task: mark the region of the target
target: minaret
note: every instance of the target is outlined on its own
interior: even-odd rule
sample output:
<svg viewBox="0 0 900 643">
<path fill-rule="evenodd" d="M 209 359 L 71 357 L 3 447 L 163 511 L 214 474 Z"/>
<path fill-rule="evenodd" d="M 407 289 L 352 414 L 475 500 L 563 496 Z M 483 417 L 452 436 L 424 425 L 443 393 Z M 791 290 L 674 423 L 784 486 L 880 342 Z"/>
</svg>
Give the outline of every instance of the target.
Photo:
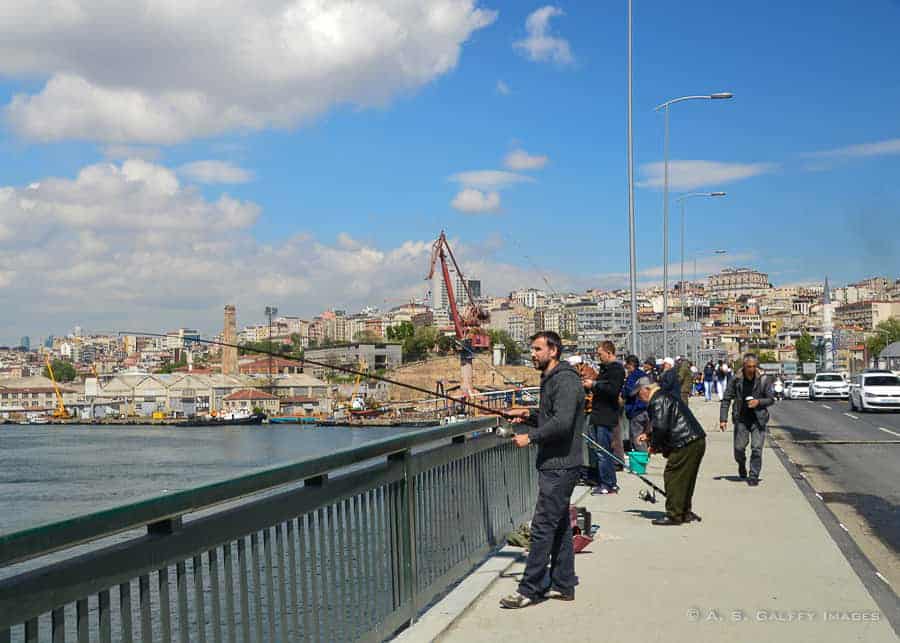
<svg viewBox="0 0 900 643">
<path fill-rule="evenodd" d="M 225 305 L 224 311 L 223 343 L 227 344 L 236 345 L 236 310 L 234 305 Z M 237 348 L 231 347 L 223 347 L 221 362 L 223 375 L 236 375 L 238 370 L 237 365 Z"/>
<path fill-rule="evenodd" d="M 834 369 L 833 323 L 833 305 L 831 299 L 829 283 L 826 275 L 824 286 L 823 301 L 823 333 L 825 346 L 824 367 L 826 371 L 830 371 Z"/>
</svg>

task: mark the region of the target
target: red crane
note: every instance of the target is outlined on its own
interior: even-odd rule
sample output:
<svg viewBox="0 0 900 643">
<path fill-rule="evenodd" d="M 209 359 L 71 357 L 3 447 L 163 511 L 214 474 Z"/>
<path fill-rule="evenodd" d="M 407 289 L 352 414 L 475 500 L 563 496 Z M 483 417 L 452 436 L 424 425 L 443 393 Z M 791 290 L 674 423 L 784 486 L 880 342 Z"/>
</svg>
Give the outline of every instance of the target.
<svg viewBox="0 0 900 643">
<path fill-rule="evenodd" d="M 481 324 L 489 320 L 489 314 L 476 305 L 468 284 L 448 244 L 444 231 L 441 231 L 439 238 L 433 243 L 429 273 L 426 279 L 431 280 L 434 275 L 436 263 L 440 260 L 443 280 L 446 288 L 460 356 L 461 370 L 461 387 L 463 396 L 470 397 L 474 394 L 472 386 L 472 364 L 475 349 L 490 349 L 491 345 L 490 336 L 481 329 Z M 447 260 L 448 255 L 466 291 L 468 302 L 462 315 L 458 309 Z"/>
</svg>

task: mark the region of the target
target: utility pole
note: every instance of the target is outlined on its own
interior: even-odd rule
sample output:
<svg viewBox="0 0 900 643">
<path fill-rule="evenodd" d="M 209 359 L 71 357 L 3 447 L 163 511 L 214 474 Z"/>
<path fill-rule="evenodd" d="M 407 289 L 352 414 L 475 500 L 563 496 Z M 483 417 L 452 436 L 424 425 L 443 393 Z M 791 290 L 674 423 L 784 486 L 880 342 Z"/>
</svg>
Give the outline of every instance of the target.
<svg viewBox="0 0 900 643">
<path fill-rule="evenodd" d="M 278 315 L 278 309 L 274 306 L 266 306 L 265 311 L 268 321 L 268 340 L 269 344 L 268 365 L 268 383 L 269 393 L 272 394 L 273 388 L 273 361 L 272 322 L 273 316 Z"/>
</svg>

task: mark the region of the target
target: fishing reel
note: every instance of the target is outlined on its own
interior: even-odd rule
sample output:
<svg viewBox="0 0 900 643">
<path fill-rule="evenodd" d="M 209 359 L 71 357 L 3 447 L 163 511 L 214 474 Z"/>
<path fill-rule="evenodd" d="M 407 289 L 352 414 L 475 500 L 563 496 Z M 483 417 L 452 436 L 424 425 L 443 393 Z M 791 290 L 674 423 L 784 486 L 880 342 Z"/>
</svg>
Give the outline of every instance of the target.
<svg viewBox="0 0 900 643">
<path fill-rule="evenodd" d="M 657 500 L 655 491 L 649 491 L 645 489 L 641 489 L 639 492 L 639 499 L 652 504 L 656 504 Z"/>
<path fill-rule="evenodd" d="M 506 424 L 502 424 L 494 429 L 494 434 L 498 437 L 503 439 L 507 439 L 511 438 L 516 435 L 516 429 L 511 425 Z"/>
</svg>

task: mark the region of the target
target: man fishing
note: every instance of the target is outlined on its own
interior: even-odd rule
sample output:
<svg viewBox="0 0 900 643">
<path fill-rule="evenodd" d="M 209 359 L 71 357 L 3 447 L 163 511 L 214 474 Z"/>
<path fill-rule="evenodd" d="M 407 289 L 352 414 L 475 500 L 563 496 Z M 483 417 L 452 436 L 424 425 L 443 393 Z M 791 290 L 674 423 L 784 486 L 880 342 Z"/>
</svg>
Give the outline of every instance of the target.
<svg viewBox="0 0 900 643">
<path fill-rule="evenodd" d="M 659 452 L 667 459 L 664 475 L 666 502 L 666 516 L 651 521 L 656 526 L 677 526 L 700 519 L 692 512 L 692 498 L 701 462 L 705 452 L 705 432 L 686 404 L 679 397 L 662 390 L 659 385 L 651 383 L 648 378 L 641 378 L 635 385 L 638 398 L 646 403 L 651 425 L 649 436 L 646 432 L 637 438 L 641 442 L 649 442 L 651 453 Z"/>
<path fill-rule="evenodd" d="M 515 435 L 512 439 L 518 448 L 537 444 L 538 496 L 531 525 L 531 543 L 525 570 L 517 591 L 500 600 L 501 607 L 512 609 L 524 608 L 542 599 L 574 600 L 575 587 L 578 583 L 574 565 L 573 537 L 569 515 L 570 497 L 579 478 L 582 455 L 582 434 L 585 393 L 579 373 L 568 363 L 560 360 L 562 345 L 560 335 L 551 331 L 542 331 L 531 337 L 531 357 L 534 367 L 541 372 L 540 405 L 536 412 L 526 409 L 505 410 L 504 415 L 517 424 L 528 420 L 533 425 L 527 433 Z M 549 583 L 547 577 L 548 562 L 550 566 Z"/>
</svg>

